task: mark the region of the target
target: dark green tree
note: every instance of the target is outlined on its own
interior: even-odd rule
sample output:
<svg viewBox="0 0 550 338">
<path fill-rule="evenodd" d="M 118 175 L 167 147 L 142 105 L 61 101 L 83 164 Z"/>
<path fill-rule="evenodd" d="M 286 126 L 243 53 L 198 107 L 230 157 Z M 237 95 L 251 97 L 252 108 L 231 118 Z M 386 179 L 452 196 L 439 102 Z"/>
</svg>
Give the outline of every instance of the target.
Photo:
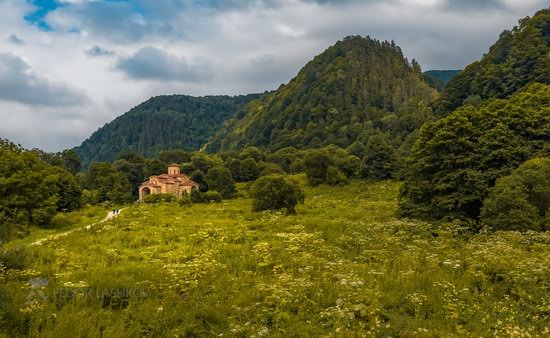
<svg viewBox="0 0 550 338">
<path fill-rule="evenodd" d="M 492 187 L 497 179 L 507 175 L 522 163 L 533 157 L 544 157 L 550 155 L 550 86 L 534 84 L 504 100 L 492 100 L 478 107 L 468 106 L 459 109 L 445 118 L 423 127 L 418 140 L 407 162 L 404 172 L 404 183 L 399 201 L 401 213 L 407 216 L 432 218 L 455 217 L 476 219 L 479 215 L 483 200 L 487 197 L 488 189 Z"/>
<path fill-rule="evenodd" d="M 112 164 L 104 162 L 92 162 L 89 167 L 88 171 L 82 176 L 82 184 L 85 189 L 97 191 L 97 202 L 103 202 L 110 201 L 116 203 L 127 203 L 132 201 L 132 187 L 127 177 L 123 174 L 115 169 Z"/>
<path fill-rule="evenodd" d="M 365 147 L 365 155 L 361 163 L 360 172 L 362 177 L 370 179 L 385 179 L 394 177 L 399 168 L 399 162 L 397 153 L 386 141 L 382 136 L 377 135 L 369 138 L 369 139 Z"/>
<path fill-rule="evenodd" d="M 236 191 L 235 182 L 232 177 L 228 169 L 222 166 L 216 166 L 210 169 L 209 169 L 205 177 L 205 181 L 207 182 L 209 190 L 214 190 L 220 193 L 223 198 L 229 198 L 233 196 Z"/>
<path fill-rule="evenodd" d="M 248 157 L 241 162 L 240 169 L 240 173 L 239 177 L 240 181 L 247 182 L 252 181 L 258 178 L 260 174 L 260 169 L 255 159 L 251 157 Z"/>
<path fill-rule="evenodd" d="M 482 221 L 496 230 L 540 230 L 545 229 L 545 221 L 549 217 L 550 199 L 550 158 L 535 158 L 526 162 L 516 169 L 509 175 L 498 179 L 495 185 L 490 191 L 487 199 L 485 199 L 481 214 Z"/>
<path fill-rule="evenodd" d="M 327 181 L 327 172 L 329 167 L 333 165 L 333 159 L 323 152 L 319 150 L 312 150 L 307 153 L 304 160 L 304 170 L 307 176 L 309 184 L 313 186 L 316 186 L 323 183 Z"/>
<path fill-rule="evenodd" d="M 253 199 L 252 211 L 277 210 L 285 209 L 288 214 L 294 214 L 297 203 L 304 203 L 305 197 L 304 192 L 299 183 L 279 175 L 271 175 L 269 176 L 262 176 L 252 186 L 250 194 Z"/>
</svg>

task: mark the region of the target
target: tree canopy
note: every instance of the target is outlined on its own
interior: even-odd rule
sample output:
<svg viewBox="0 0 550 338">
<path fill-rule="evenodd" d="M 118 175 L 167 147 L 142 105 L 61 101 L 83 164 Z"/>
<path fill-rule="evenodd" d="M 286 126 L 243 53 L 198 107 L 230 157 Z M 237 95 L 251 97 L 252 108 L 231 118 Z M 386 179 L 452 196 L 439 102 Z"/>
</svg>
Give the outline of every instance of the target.
<svg viewBox="0 0 550 338">
<path fill-rule="evenodd" d="M 213 96 L 195 97 L 183 95 L 157 96 L 139 105 L 97 130 L 85 141 L 75 149 L 82 161 L 82 165 L 84 169 L 93 161 L 114 161 L 120 153 L 126 150 L 130 150 L 147 157 L 153 156 L 166 149 L 178 149 L 197 150 L 219 129 L 224 121 L 251 100 L 259 96 L 255 94 L 243 96 Z M 177 158 L 177 154 L 168 152 L 164 154 L 162 158 Z"/>
<path fill-rule="evenodd" d="M 506 99 L 493 99 L 478 107 L 464 106 L 441 120 L 425 125 L 421 130 L 419 139 L 407 161 L 404 173 L 404 185 L 401 192 L 400 209 L 403 215 L 419 217 L 440 218 L 446 217 L 477 218 L 489 188 L 493 186 L 497 179 L 508 174 L 526 160 L 535 157 L 550 155 L 550 85 L 534 84 Z"/>
<path fill-rule="evenodd" d="M 474 99 L 485 100 L 491 98 L 504 98 L 514 93 L 529 83 L 534 82 L 550 84 L 550 16 L 550 9 L 545 9 L 536 13 L 532 18 L 527 17 L 519 21 L 519 25 L 510 30 L 502 32 L 499 39 L 489 50 L 482 59 L 471 64 L 463 71 L 449 81 L 438 100 L 434 103 L 436 115 L 444 116 L 456 109 L 466 101 Z"/>
<path fill-rule="evenodd" d="M 538 230 L 547 229 L 550 225 L 550 158 L 534 158 L 524 163 L 509 175 L 498 179 L 495 185 L 490 191 L 481 211 L 481 217 L 482 221 L 497 230 Z"/>
</svg>

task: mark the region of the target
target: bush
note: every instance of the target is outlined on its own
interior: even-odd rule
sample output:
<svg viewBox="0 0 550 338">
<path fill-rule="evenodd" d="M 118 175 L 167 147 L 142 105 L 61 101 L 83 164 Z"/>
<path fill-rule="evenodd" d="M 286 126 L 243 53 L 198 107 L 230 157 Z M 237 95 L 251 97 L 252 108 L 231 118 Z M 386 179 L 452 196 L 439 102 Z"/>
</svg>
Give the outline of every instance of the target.
<svg viewBox="0 0 550 338">
<path fill-rule="evenodd" d="M 550 158 L 536 158 L 526 162 L 512 172 L 511 175 L 500 178 L 496 183 L 495 187 L 491 189 L 488 197 L 484 202 L 481 212 L 481 218 L 483 222 L 497 230 L 541 230 L 546 227 L 549 215 L 550 199 Z"/>
<path fill-rule="evenodd" d="M 305 196 L 303 190 L 298 182 L 291 180 L 279 175 L 261 176 L 253 185 L 250 194 L 253 199 L 253 211 L 275 210 L 286 209 L 287 214 L 294 214 L 296 205 L 299 203 L 304 203 Z"/>
<path fill-rule="evenodd" d="M 194 189 L 191 191 L 190 198 L 191 202 L 196 203 L 201 203 L 204 201 L 203 194 L 198 190 Z"/>
<path fill-rule="evenodd" d="M 24 270 L 29 259 L 31 255 L 29 250 L 25 247 L 20 247 L 7 250 L 0 250 L 0 261 L 2 266 L 7 270 L 12 269 Z"/>
<path fill-rule="evenodd" d="M 178 205 L 181 206 L 189 206 L 193 203 L 191 203 L 191 199 L 189 194 L 185 193 L 178 199 Z"/>
<path fill-rule="evenodd" d="M 222 195 L 216 191 L 209 191 L 204 193 L 203 194 L 203 201 L 206 202 L 211 202 L 220 203 L 222 200 Z"/>
<path fill-rule="evenodd" d="M 334 166 L 330 166 L 327 171 L 326 179 L 326 183 L 332 185 L 344 185 L 348 183 L 348 180 L 345 174 L 341 170 Z"/>
<path fill-rule="evenodd" d="M 151 203 L 173 202 L 177 199 L 176 198 L 175 196 L 171 194 L 152 194 L 144 197 L 143 200 L 146 203 Z"/>
</svg>

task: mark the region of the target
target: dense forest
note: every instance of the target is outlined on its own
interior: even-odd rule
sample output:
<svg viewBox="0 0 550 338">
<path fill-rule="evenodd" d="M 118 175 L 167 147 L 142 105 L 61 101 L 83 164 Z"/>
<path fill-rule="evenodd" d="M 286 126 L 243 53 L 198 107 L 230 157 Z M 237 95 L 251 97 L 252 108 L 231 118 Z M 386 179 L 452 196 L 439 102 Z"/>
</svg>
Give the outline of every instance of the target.
<svg viewBox="0 0 550 338">
<path fill-rule="evenodd" d="M 446 85 L 435 105 L 435 113 L 440 116 L 444 116 L 465 103 L 478 104 L 482 101 L 493 97 L 504 98 L 512 94 L 529 83 L 534 82 L 550 84 L 550 8 L 537 12 L 532 18 L 528 17 L 519 21 L 519 25 L 510 30 L 503 31 L 498 40 L 489 50 L 482 59 L 469 65 Z"/>
<path fill-rule="evenodd" d="M 194 97 L 183 95 L 175 95 L 154 97 L 132 109 L 96 131 L 85 141 L 75 149 L 81 159 L 83 168 L 87 168 L 91 161 L 114 161 L 122 151 L 131 150 L 145 156 L 157 155 L 160 150 L 176 148 L 191 150 L 197 150 L 216 132 L 225 120 L 239 110 L 245 104 L 260 95 L 252 94 L 244 96 L 216 96 Z"/>
<path fill-rule="evenodd" d="M 425 83 L 419 64 L 415 60 L 407 61 L 399 47 L 392 42 L 375 40 L 368 37 L 350 36 L 338 42 L 308 63 L 288 84 L 282 86 L 276 91 L 250 103 L 240 112 L 233 116 L 207 145 L 208 151 L 212 152 L 256 146 L 275 150 L 291 146 L 298 148 L 316 148 L 333 144 L 342 147 L 348 147 L 366 133 L 381 132 L 387 133 L 396 144 L 400 144 L 430 116 L 429 104 L 435 99 L 437 92 Z"/>
</svg>

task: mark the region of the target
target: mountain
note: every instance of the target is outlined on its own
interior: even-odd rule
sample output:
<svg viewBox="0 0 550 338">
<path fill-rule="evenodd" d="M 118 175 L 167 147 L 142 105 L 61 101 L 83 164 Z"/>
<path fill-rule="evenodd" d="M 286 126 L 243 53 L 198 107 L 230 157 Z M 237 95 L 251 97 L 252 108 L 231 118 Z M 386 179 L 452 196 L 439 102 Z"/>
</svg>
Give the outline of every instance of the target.
<svg viewBox="0 0 550 338">
<path fill-rule="evenodd" d="M 425 81 L 434 88 L 441 91 L 449 81 L 462 70 L 428 70 L 423 73 Z"/>
<path fill-rule="evenodd" d="M 245 108 L 231 118 L 206 146 L 209 151 L 236 149 L 248 146 L 258 146 L 274 150 L 290 146 L 301 148 L 311 148 L 333 144 L 345 147 L 357 140 L 360 135 L 372 129 L 394 133 L 394 137 L 402 139 L 422 124 L 429 113 L 427 107 L 438 94 L 424 80 L 420 67 L 416 61 L 408 62 L 401 50 L 394 42 L 382 42 L 368 37 L 350 36 L 330 47 L 311 61 L 287 84 L 275 91 L 247 104 Z"/>
<path fill-rule="evenodd" d="M 179 148 L 193 150 L 200 148 L 222 125 L 225 120 L 241 109 L 243 105 L 254 99 L 259 97 L 259 93 L 242 96 L 213 96 L 195 97 L 183 95 L 160 96 L 154 97 L 139 105 L 97 130 L 85 141 L 75 149 L 82 161 L 82 168 L 86 168 L 91 161 L 113 161 L 121 151 L 132 150 L 146 156 L 154 155 L 164 149 Z"/>
<path fill-rule="evenodd" d="M 510 30 L 502 32 L 497 42 L 490 48 L 488 53 L 479 61 L 472 63 L 456 76 L 451 79 L 434 105 L 436 114 L 443 117 L 465 103 L 478 103 L 489 98 L 506 98 L 530 82 L 550 83 L 550 9 L 545 9 L 536 13 L 532 18 L 527 17 L 519 21 L 519 25 Z"/>
</svg>

